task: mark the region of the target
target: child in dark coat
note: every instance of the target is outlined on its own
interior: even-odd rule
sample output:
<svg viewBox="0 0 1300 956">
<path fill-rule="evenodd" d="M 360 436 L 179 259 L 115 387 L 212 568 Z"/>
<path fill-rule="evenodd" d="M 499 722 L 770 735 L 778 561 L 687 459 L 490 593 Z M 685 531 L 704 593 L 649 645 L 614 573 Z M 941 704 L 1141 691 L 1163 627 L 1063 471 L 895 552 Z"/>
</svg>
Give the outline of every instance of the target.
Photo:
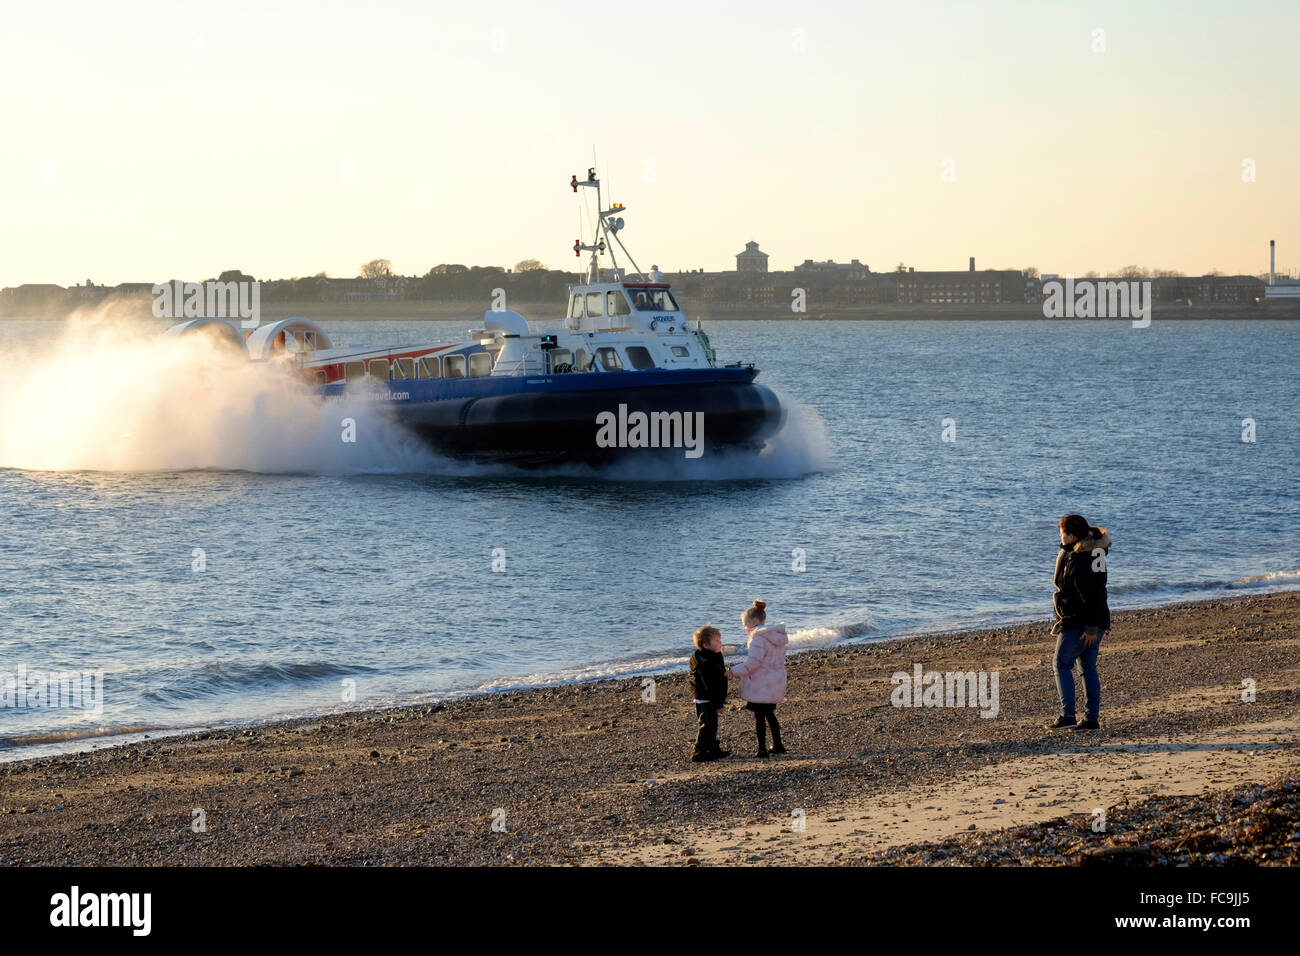
<svg viewBox="0 0 1300 956">
<path fill-rule="evenodd" d="M 718 713 L 725 701 L 727 692 L 726 666 L 722 654 L 722 644 L 720 630 L 709 623 L 694 633 L 694 641 L 697 649 L 690 658 L 690 679 L 697 714 L 698 730 L 692 762 L 704 762 L 728 757 L 730 752 L 721 749 L 717 739 Z"/>
</svg>

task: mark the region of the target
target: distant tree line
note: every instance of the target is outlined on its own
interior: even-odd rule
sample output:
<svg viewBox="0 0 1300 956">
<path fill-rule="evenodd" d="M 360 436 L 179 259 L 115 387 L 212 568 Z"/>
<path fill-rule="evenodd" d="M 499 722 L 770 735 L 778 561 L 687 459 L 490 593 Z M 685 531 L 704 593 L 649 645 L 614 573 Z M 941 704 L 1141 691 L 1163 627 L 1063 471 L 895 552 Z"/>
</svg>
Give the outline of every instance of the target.
<svg viewBox="0 0 1300 956">
<path fill-rule="evenodd" d="M 362 264 L 356 277 L 331 278 L 327 274 L 261 281 L 262 302 L 318 302 L 351 299 L 394 299 L 455 302 L 487 302 L 501 288 L 513 302 L 562 302 L 570 285 L 582 281 L 581 273 L 550 269 L 537 259 L 523 259 L 511 271 L 499 266 L 469 266 L 453 263 L 437 264 L 422 275 L 395 275 L 389 259 L 377 258 Z M 738 304 L 783 300 L 792 286 L 807 287 L 817 299 L 831 303 L 890 303 L 900 300 L 899 288 L 927 274 L 899 262 L 895 269 L 852 279 L 832 270 L 795 272 L 692 271 L 667 274 L 685 300 Z M 1087 272 L 1077 278 L 1152 279 L 1159 300 L 1237 298 L 1247 302 L 1262 295 L 1262 277 L 1225 277 L 1217 268 L 1201 277 L 1186 277 L 1181 271 L 1128 265 L 1110 273 Z M 112 287 L 88 282 L 65 287 L 49 284 L 28 284 L 0 290 L 0 311 L 12 314 L 40 308 L 84 305 L 113 298 L 150 296 L 152 283 L 124 282 Z M 1003 302 L 1033 297 L 1041 279 L 1038 268 L 981 270 L 981 274 L 1001 284 Z M 236 268 L 221 272 L 216 282 L 252 282 L 256 278 Z"/>
<path fill-rule="evenodd" d="M 438 301 L 483 301 L 492 297 L 495 289 L 504 289 L 509 298 L 520 301 L 561 301 L 566 294 L 568 285 L 580 280 L 579 274 L 549 269 L 537 259 L 522 259 L 511 272 L 500 266 L 468 266 L 461 264 L 438 264 L 422 275 L 406 276 L 394 274 L 390 259 L 374 259 L 364 264 L 356 278 L 331 278 L 322 272 L 314 276 L 264 281 L 262 285 L 263 302 L 324 301 L 350 297 Z M 248 279 L 236 269 L 221 275 Z"/>
</svg>

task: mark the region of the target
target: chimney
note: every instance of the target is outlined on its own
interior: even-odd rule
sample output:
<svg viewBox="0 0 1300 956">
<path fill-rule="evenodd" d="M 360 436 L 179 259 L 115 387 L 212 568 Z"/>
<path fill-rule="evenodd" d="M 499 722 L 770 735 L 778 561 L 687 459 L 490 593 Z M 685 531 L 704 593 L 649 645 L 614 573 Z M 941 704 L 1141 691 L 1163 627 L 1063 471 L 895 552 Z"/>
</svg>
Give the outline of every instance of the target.
<svg viewBox="0 0 1300 956">
<path fill-rule="evenodd" d="M 1275 279 L 1275 241 L 1270 239 L 1270 257 L 1269 286 L 1273 286 Z"/>
<path fill-rule="evenodd" d="M 969 271 L 974 273 L 975 269 L 975 257 L 969 257 Z"/>
</svg>

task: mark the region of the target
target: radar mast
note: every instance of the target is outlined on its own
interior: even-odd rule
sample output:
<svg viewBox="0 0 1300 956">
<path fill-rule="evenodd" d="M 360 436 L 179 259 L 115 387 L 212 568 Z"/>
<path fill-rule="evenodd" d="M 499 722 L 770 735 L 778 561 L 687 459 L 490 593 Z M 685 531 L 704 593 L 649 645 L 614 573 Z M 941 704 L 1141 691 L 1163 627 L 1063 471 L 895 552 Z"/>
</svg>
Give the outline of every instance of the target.
<svg viewBox="0 0 1300 956">
<path fill-rule="evenodd" d="M 579 180 L 576 174 L 572 176 L 570 184 L 575 195 L 580 187 L 595 188 L 597 197 L 597 220 L 593 244 L 583 244 L 580 239 L 576 239 L 573 248 L 576 256 L 580 257 L 583 251 L 591 252 L 587 280 L 590 284 L 601 281 L 598 256 L 608 250 L 615 271 L 619 268 L 613 246 L 617 243 L 638 277 L 644 280 L 648 279 L 641 271 L 618 235 L 625 225 L 622 215 L 626 207 L 620 203 L 613 203 L 609 209 L 602 208 L 601 182 L 597 176 L 595 166 L 587 170 L 587 180 Z"/>
</svg>

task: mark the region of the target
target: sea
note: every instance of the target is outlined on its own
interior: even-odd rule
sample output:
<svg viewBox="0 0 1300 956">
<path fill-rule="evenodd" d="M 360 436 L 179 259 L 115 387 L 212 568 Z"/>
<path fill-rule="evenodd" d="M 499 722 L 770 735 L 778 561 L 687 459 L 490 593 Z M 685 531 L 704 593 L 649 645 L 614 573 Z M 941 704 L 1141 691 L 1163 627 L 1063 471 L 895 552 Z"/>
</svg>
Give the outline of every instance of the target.
<svg viewBox="0 0 1300 956">
<path fill-rule="evenodd" d="M 223 364 L 160 337 L 161 325 L 94 318 L 0 320 L 0 761 L 47 755 L 198 729 L 446 700 L 465 695 L 615 677 L 658 678 L 657 694 L 685 694 L 679 678 L 699 625 L 719 625 L 728 657 L 744 652 L 739 613 L 758 597 L 792 634 L 791 651 L 1049 618 L 1059 516 L 1073 511 L 1110 530 L 1109 589 L 1113 609 L 1300 587 L 1300 322 L 1262 320 L 1049 321 L 1045 320 L 707 321 L 719 362 L 751 361 L 788 406 L 787 424 L 761 453 L 533 472 L 452 462 L 427 452 L 389 420 L 383 403 L 323 403 L 272 366 Z M 361 347 L 459 341 L 476 318 L 455 321 L 327 321 L 334 343 Z M 38 690 L 71 674 L 85 693 L 75 707 Z"/>
</svg>

